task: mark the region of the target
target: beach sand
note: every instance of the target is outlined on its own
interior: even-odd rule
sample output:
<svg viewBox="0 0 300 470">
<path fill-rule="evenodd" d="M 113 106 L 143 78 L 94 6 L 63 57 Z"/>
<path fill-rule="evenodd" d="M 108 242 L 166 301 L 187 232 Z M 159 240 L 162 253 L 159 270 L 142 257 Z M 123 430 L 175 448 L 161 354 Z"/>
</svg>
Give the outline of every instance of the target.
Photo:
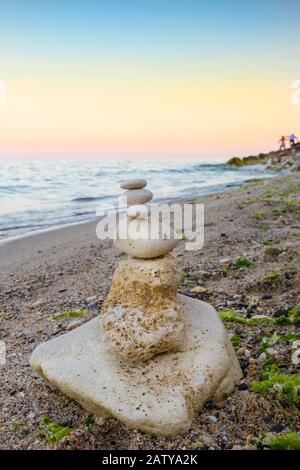
<svg viewBox="0 0 300 470">
<path fill-rule="evenodd" d="M 111 240 L 101 241 L 96 238 L 95 221 L 61 228 L 0 244 L 0 339 L 6 343 L 6 366 L 0 366 L 0 448 L 5 449 L 192 449 L 203 448 L 220 449 L 251 448 L 261 432 L 274 434 L 291 430 L 300 431 L 299 412 L 294 405 L 255 394 L 249 388 L 250 381 L 259 378 L 263 364 L 261 348 L 263 338 L 275 334 L 296 333 L 296 326 L 274 324 L 251 326 L 226 321 L 227 330 L 237 338 L 236 350 L 244 375 L 241 383 L 233 394 L 221 403 L 208 402 L 188 433 L 171 438 L 153 437 L 127 428 L 115 420 L 96 421 L 77 404 L 58 392 L 47 387 L 42 379 L 35 376 L 29 366 L 29 358 L 34 348 L 40 343 L 63 333 L 96 316 L 109 289 L 113 272 L 118 262 L 126 257 L 113 248 Z M 238 315 L 250 318 L 254 315 L 267 315 L 273 318 L 286 314 L 291 308 L 300 304 L 300 177 L 295 174 L 246 184 L 241 188 L 199 199 L 205 204 L 205 246 L 200 252 L 185 251 L 183 242 L 173 252 L 185 277 L 179 292 L 213 303 L 217 310 L 234 309 Z M 41 436 L 41 419 L 46 416 L 61 426 L 71 427 L 71 433 L 60 442 L 53 444 L 47 443 Z M 291 363 L 291 342 L 278 340 L 269 355 L 280 365 L 286 374 L 296 373 L 296 366 Z M 83 317 L 51 319 L 57 313 L 82 309 L 87 311 Z M 238 257 L 252 260 L 251 266 L 233 270 L 233 264 Z M 199 294 L 190 292 L 198 284 L 209 290 Z M 268 274 L 278 272 L 271 283 Z"/>
</svg>

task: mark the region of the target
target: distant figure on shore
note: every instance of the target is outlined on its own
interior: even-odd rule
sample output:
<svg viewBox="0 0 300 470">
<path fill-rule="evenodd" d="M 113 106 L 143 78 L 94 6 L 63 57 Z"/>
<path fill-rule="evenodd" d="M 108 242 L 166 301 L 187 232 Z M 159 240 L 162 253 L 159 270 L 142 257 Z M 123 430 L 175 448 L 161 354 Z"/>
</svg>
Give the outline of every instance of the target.
<svg viewBox="0 0 300 470">
<path fill-rule="evenodd" d="M 292 133 L 289 138 L 291 148 L 292 147 L 294 147 L 297 141 L 298 143 L 299 139 Z"/>
<path fill-rule="evenodd" d="M 282 151 L 286 149 L 286 137 L 283 135 L 279 140 L 278 142 L 280 145 L 279 151 Z"/>
</svg>

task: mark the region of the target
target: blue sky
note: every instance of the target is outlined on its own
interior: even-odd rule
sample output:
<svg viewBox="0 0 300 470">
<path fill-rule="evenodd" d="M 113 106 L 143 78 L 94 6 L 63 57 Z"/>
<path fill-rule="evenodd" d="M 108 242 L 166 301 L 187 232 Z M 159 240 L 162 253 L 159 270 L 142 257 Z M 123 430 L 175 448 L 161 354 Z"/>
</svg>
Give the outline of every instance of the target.
<svg viewBox="0 0 300 470">
<path fill-rule="evenodd" d="M 266 123 L 268 140 L 281 129 L 279 121 L 271 130 L 267 113 L 282 112 L 288 125 L 282 132 L 286 132 L 291 125 L 296 126 L 295 111 L 283 101 L 288 99 L 290 83 L 300 76 L 299 26 L 300 2 L 295 0 L 227 1 L 213 0 L 207 3 L 196 0 L 132 0 L 88 1 L 64 0 L 58 1 L 0 0 L 0 80 L 5 80 L 12 97 L 31 93 L 34 115 L 28 110 L 26 133 L 30 136 L 31 146 L 38 140 L 40 152 L 44 132 L 45 148 L 48 142 L 46 137 L 55 131 L 55 120 L 49 122 L 52 111 L 39 101 L 39 94 L 52 95 L 57 92 L 57 104 L 64 112 L 68 108 L 73 116 L 76 111 L 70 96 L 63 99 L 67 89 L 91 87 L 100 90 L 111 85 L 110 93 L 120 94 L 119 103 L 145 99 L 144 109 L 141 101 L 137 114 L 149 114 L 149 101 L 160 100 L 162 105 L 150 110 L 154 119 L 144 124 L 153 128 L 141 130 L 136 124 L 137 116 L 133 119 L 127 135 L 113 128 L 113 122 L 121 122 L 126 113 L 122 107 L 105 100 L 106 114 L 113 121 L 106 135 L 101 122 L 106 120 L 104 112 L 97 117 L 105 145 L 96 142 L 96 134 L 92 136 L 93 150 L 101 152 L 110 147 L 109 141 L 116 140 L 130 148 L 143 149 L 143 143 L 128 143 L 137 132 L 145 132 L 144 151 L 158 149 L 163 138 L 154 130 L 156 117 L 159 124 L 164 120 L 169 107 L 175 113 L 194 116 L 194 121 L 177 122 L 178 129 L 187 129 L 186 142 L 193 140 L 193 150 L 197 151 L 196 138 L 198 122 L 201 131 L 204 117 L 199 115 L 199 106 L 206 110 L 209 104 L 199 96 L 205 88 L 216 88 L 219 101 L 223 86 L 223 106 L 219 114 L 224 117 L 226 96 L 230 97 L 232 116 L 237 116 L 242 126 L 241 134 L 246 135 L 246 129 L 252 126 L 254 110 L 248 113 L 249 102 L 243 100 L 249 89 L 257 106 L 257 112 L 262 118 L 261 126 Z M 22 147 L 22 139 L 25 132 L 20 123 L 26 114 L 20 103 L 14 102 L 2 131 L 8 136 L 20 132 L 18 153 Z M 190 102 L 184 111 L 183 106 L 176 108 L 176 96 L 190 89 L 195 95 L 195 108 Z M 170 132 L 167 142 L 162 142 L 161 149 L 177 147 L 177 143 L 172 144 L 171 128 L 167 124 L 164 132 Z M 143 97 L 132 97 L 132 87 L 143 90 Z M 163 91 L 168 83 L 173 97 L 164 99 Z M 13 144 L 8 137 L 2 150 L 13 151 Z M 211 117 L 218 115 L 217 103 L 212 103 Z M 43 129 L 37 129 L 35 121 L 44 118 Z M 88 140 L 88 134 L 83 130 L 82 149 Z M 237 151 L 251 151 L 250 139 L 246 148 L 238 147 Z M 147 83 L 157 86 L 157 95 L 154 89 L 147 92 Z M 66 134 L 65 144 L 69 138 L 70 150 L 72 136 Z M 86 112 L 79 105 L 78 114 Z M 179 147 L 184 148 L 183 136 Z M 262 101 L 266 95 L 265 110 Z M 211 119 L 212 132 L 215 122 Z M 251 140 L 255 132 L 251 129 Z M 206 135 L 211 132 L 205 127 Z M 269 106 L 274 102 L 274 110 Z M 78 127 L 76 135 L 82 131 Z"/>
</svg>

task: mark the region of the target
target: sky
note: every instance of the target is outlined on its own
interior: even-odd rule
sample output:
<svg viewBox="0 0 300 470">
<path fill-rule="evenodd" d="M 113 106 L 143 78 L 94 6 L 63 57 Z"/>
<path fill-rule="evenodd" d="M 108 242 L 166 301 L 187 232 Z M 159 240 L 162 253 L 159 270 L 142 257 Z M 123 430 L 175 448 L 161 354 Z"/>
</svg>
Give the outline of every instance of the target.
<svg viewBox="0 0 300 470">
<path fill-rule="evenodd" d="M 5 99 L 0 97 L 0 158 L 160 158 L 194 157 L 205 160 L 253 154 L 274 149 L 281 134 L 300 133 L 300 105 L 291 104 L 292 82 L 300 79 L 300 57 L 299 38 L 300 2 L 296 0 L 225 0 L 212 0 L 205 2 L 198 0 L 80 0 L 0 0 L 0 94 L 5 89 Z"/>
</svg>

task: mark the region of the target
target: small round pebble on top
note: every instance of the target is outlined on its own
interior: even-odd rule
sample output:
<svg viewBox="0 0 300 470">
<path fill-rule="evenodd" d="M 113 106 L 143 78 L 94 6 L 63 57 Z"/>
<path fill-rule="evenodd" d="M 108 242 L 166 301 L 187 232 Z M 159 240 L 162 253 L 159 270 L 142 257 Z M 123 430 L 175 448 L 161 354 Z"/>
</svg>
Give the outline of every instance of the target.
<svg viewBox="0 0 300 470">
<path fill-rule="evenodd" d="M 127 180 L 120 184 L 121 189 L 129 190 L 136 189 L 141 189 L 146 187 L 147 185 L 147 181 L 144 179 L 134 179 L 130 180 Z"/>
</svg>

